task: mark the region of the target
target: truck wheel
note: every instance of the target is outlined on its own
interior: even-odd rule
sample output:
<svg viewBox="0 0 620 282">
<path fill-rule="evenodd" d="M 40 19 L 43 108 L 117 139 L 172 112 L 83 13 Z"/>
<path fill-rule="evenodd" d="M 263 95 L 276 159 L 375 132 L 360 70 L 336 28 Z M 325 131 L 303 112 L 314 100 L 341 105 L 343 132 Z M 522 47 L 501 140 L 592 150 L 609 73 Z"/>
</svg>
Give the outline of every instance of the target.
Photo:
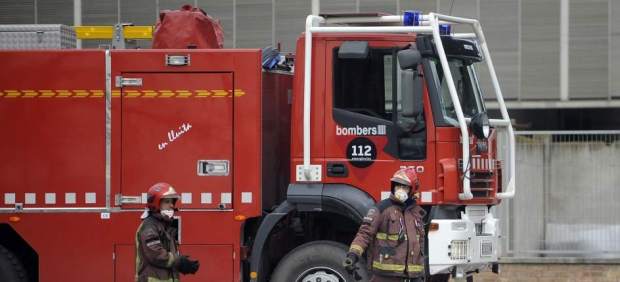
<svg viewBox="0 0 620 282">
<path fill-rule="evenodd" d="M 0 244 L 0 281 L 7 282 L 27 282 L 28 278 L 27 274 L 22 264 L 17 257 L 13 256 L 15 255 L 3 246 Z"/>
<path fill-rule="evenodd" d="M 346 256 L 347 248 L 345 245 L 331 241 L 314 241 L 300 246 L 296 248 L 288 254 L 280 261 L 275 270 L 271 280 L 273 282 L 356 282 L 355 278 L 351 275 L 342 267 L 342 263 Z M 362 258 L 358 264 L 359 268 L 357 272 L 362 279 L 358 281 L 368 281 L 368 276 L 365 262 Z"/>
</svg>

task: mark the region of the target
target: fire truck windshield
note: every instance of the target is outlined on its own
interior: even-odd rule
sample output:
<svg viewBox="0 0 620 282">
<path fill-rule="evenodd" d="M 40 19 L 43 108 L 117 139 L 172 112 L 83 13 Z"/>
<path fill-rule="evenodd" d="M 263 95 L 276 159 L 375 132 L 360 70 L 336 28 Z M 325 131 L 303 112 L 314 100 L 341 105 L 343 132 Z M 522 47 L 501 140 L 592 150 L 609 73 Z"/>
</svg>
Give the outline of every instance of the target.
<svg viewBox="0 0 620 282">
<path fill-rule="evenodd" d="M 475 69 L 474 64 L 460 59 L 450 58 L 449 61 L 450 69 L 464 116 L 470 118 L 477 114 L 485 110 L 482 98 L 482 92 L 479 86 L 478 80 Z M 441 105 L 441 111 L 444 121 L 454 126 L 458 126 L 457 115 L 450 94 L 449 90 L 440 61 L 432 57 L 429 61 L 431 71 L 437 86 L 438 99 Z"/>
</svg>

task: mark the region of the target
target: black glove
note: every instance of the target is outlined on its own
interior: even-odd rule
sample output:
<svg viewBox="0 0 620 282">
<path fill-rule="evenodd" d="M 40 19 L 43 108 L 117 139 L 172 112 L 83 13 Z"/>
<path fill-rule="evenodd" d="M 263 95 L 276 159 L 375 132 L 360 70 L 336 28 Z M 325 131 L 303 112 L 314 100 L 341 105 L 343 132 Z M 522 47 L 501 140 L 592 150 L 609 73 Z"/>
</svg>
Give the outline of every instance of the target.
<svg viewBox="0 0 620 282">
<path fill-rule="evenodd" d="M 178 271 L 183 274 L 195 274 L 198 270 L 200 265 L 199 261 L 195 260 L 190 260 L 188 256 L 179 256 L 177 267 Z"/>
<path fill-rule="evenodd" d="M 348 252 L 343 262 L 343 266 L 348 273 L 351 274 L 352 274 L 357 267 L 356 268 L 356 264 L 359 260 L 359 256 L 356 253 L 352 252 Z"/>
</svg>

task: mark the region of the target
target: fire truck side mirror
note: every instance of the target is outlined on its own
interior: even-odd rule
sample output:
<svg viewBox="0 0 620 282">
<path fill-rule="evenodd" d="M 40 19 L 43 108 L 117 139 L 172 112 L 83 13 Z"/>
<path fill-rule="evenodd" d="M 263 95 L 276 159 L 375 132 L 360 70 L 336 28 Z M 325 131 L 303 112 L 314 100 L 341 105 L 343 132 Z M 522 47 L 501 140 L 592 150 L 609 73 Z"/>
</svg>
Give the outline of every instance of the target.
<svg viewBox="0 0 620 282">
<path fill-rule="evenodd" d="M 420 52 L 416 49 L 415 49 L 407 48 L 409 49 L 400 50 L 397 54 L 398 60 L 400 67 L 402 70 L 411 69 L 415 69 L 422 59 Z"/>
</svg>

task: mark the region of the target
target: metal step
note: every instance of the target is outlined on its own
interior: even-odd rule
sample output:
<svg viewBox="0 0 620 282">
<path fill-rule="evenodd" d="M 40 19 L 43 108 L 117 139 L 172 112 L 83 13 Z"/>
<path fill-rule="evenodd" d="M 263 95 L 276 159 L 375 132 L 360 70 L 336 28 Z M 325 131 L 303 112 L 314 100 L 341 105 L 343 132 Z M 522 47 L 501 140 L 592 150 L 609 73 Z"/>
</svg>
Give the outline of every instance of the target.
<svg viewBox="0 0 620 282">
<path fill-rule="evenodd" d="M 492 188 L 472 188 L 474 187 L 470 188 L 472 192 L 473 190 L 474 192 L 477 191 L 479 192 L 484 191 L 491 191 L 494 189 Z"/>
<path fill-rule="evenodd" d="M 470 179 L 470 183 L 491 183 L 495 181 L 492 179 Z"/>
</svg>

